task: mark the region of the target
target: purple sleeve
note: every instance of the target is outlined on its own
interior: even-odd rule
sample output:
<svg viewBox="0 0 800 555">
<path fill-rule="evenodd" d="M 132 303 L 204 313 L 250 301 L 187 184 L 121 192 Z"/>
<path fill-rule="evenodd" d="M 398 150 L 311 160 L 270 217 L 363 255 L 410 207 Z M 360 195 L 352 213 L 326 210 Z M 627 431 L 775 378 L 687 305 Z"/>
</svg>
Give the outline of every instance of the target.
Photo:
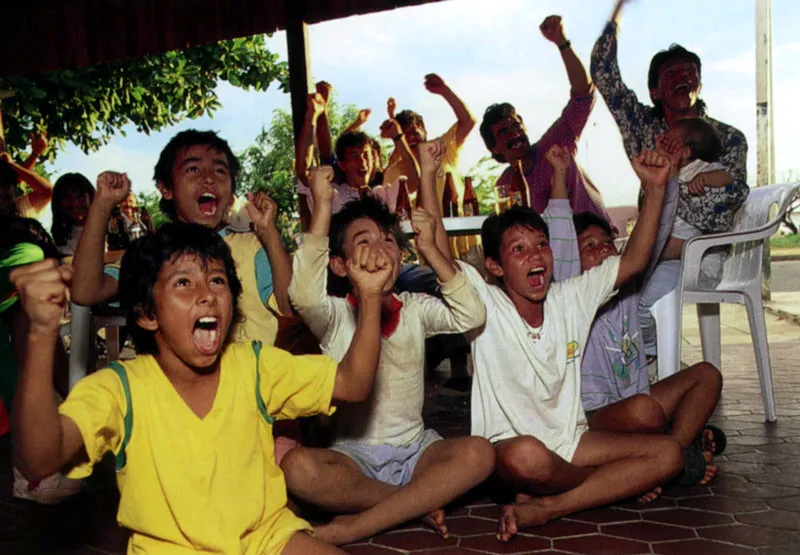
<svg viewBox="0 0 800 555">
<path fill-rule="evenodd" d="M 572 96 L 568 102 L 561 115 L 536 143 L 536 149 L 544 155 L 554 143 L 569 148 L 573 154 L 577 147 L 577 142 L 591 113 L 595 101 L 594 88 L 589 94 Z"/>
</svg>

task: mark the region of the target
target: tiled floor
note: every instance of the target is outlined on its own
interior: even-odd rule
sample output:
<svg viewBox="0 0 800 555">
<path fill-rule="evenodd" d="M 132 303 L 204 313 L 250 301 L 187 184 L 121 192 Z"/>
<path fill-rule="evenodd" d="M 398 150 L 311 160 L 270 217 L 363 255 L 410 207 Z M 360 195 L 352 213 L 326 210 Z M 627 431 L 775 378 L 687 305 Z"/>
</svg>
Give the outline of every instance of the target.
<svg viewBox="0 0 800 555">
<path fill-rule="evenodd" d="M 747 345 L 727 345 L 723 346 L 724 392 L 713 422 L 727 430 L 728 450 L 720 459 L 721 471 L 709 487 L 669 488 L 662 498 L 644 507 L 635 502 L 626 502 L 577 514 L 524 532 L 508 544 L 499 543 L 493 535 L 499 507 L 479 491 L 452 509 L 448 519 L 452 537 L 445 541 L 419 525 L 410 525 L 346 548 L 349 553 L 364 555 L 404 554 L 451 555 L 459 553 L 527 553 L 709 555 L 743 554 L 784 555 L 800 553 L 800 437 L 800 377 L 794 373 L 800 365 L 800 349 L 793 340 L 771 344 L 779 418 L 777 424 L 765 425 L 751 347 Z M 12 499 L 9 448 L 7 443 L 0 445 L 0 553 L 5 555 L 50 553 L 59 554 L 103 554 L 124 552 L 126 534 L 114 522 L 116 499 L 111 476 L 102 476 L 91 485 L 91 493 L 59 507 L 43 507 Z M 452 397 L 443 403 L 448 409 L 431 407 L 427 421 L 446 435 L 466 434 L 468 425 L 465 407 Z M 688 346 L 683 349 L 686 362 L 700 360 L 699 348 Z"/>
</svg>

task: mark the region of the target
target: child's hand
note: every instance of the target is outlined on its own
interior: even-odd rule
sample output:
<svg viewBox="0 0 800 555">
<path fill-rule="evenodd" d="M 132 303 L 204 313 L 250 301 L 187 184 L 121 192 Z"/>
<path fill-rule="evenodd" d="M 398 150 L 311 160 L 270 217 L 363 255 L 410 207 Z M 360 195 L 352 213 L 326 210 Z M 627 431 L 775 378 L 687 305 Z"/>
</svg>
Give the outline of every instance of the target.
<svg viewBox="0 0 800 555">
<path fill-rule="evenodd" d="M 419 144 L 419 161 L 421 171 L 434 172 L 440 168 L 445 152 L 445 148 L 444 143 L 438 140 L 435 140 Z"/>
<path fill-rule="evenodd" d="M 566 175 L 571 162 L 571 157 L 569 151 L 561 145 L 555 144 L 545 153 L 545 158 L 546 160 L 553 170 L 554 174 Z"/>
<path fill-rule="evenodd" d="M 382 296 L 384 290 L 390 289 L 393 272 L 393 261 L 384 248 L 361 244 L 357 246 L 353 257 L 347 260 L 347 272 L 356 292 L 356 296 L 360 298 L 372 295 Z"/>
<path fill-rule="evenodd" d="M 673 168 L 673 171 L 677 171 L 680 167 L 682 155 L 682 144 L 676 139 L 669 138 L 665 135 L 661 135 L 656 140 L 655 150 L 661 155 L 666 157 L 669 161 Z"/>
<path fill-rule="evenodd" d="M 322 98 L 324 105 L 324 107 L 326 110 L 331 99 L 333 88 L 331 84 L 325 81 L 321 81 L 316 84 L 316 91 Z"/>
<path fill-rule="evenodd" d="M 704 174 L 700 173 L 693 178 L 688 184 L 688 190 L 691 194 L 696 195 L 701 195 L 705 192 L 706 184 L 706 179 Z"/>
<path fill-rule="evenodd" d="M 395 118 L 396 107 L 397 107 L 396 101 L 393 97 L 389 97 L 387 101 L 387 112 L 389 120 L 394 120 Z"/>
<path fill-rule="evenodd" d="M 53 258 L 32 264 L 17 268 L 10 273 L 9 278 L 14 287 L 18 291 L 21 304 L 31 323 L 31 330 L 57 334 L 68 297 L 68 286 L 72 278 L 72 266 L 61 266 Z"/>
<path fill-rule="evenodd" d="M 326 105 L 325 101 L 323 97 L 319 92 L 308 94 L 307 99 L 307 113 L 315 119 L 324 113 L 326 109 Z"/>
<path fill-rule="evenodd" d="M 398 136 L 402 134 L 402 129 L 398 121 L 394 119 L 387 119 L 381 124 L 380 129 L 380 137 L 387 139 L 393 139 Z"/>
<path fill-rule="evenodd" d="M 276 202 L 267 195 L 266 191 L 260 190 L 255 193 L 249 192 L 247 196 L 248 200 L 247 208 L 247 212 L 256 229 L 267 230 L 275 228 L 275 223 L 278 211 Z"/>
<path fill-rule="evenodd" d="M 31 132 L 30 139 L 32 153 L 37 156 L 41 156 L 43 154 L 47 151 L 48 145 L 47 137 L 45 133 L 36 134 Z"/>
<path fill-rule="evenodd" d="M 568 40 L 565 38 L 563 24 L 561 17 L 557 15 L 551 15 L 544 19 L 540 26 L 540 30 L 545 38 L 550 41 L 559 46 L 563 45 Z"/>
<path fill-rule="evenodd" d="M 425 76 L 424 86 L 427 90 L 433 94 L 442 95 L 446 93 L 449 89 L 448 87 L 442 78 L 436 74 L 431 73 Z"/>
<path fill-rule="evenodd" d="M 645 150 L 632 160 L 632 165 L 635 172 L 640 179 L 643 187 L 646 191 L 648 190 L 659 189 L 663 190 L 671 174 L 671 165 L 669 160 L 664 156 L 653 150 Z"/>
<path fill-rule="evenodd" d="M 97 179 L 97 186 L 94 201 L 110 207 L 114 207 L 123 201 L 130 193 L 131 184 L 126 174 L 110 171 L 105 171 L 100 174 Z"/>
<path fill-rule="evenodd" d="M 411 225 L 416 235 L 415 239 L 417 247 L 422 251 L 435 246 L 435 238 L 436 220 L 434 216 L 422 208 L 416 208 L 411 215 Z"/>
<path fill-rule="evenodd" d="M 334 191 L 332 184 L 334 173 L 332 166 L 325 165 L 309 169 L 309 182 L 315 204 L 322 206 L 329 206 L 334 195 Z"/>
<path fill-rule="evenodd" d="M 366 108 L 358 111 L 355 122 L 358 127 L 363 126 L 368 120 L 371 114 L 371 109 Z"/>
</svg>

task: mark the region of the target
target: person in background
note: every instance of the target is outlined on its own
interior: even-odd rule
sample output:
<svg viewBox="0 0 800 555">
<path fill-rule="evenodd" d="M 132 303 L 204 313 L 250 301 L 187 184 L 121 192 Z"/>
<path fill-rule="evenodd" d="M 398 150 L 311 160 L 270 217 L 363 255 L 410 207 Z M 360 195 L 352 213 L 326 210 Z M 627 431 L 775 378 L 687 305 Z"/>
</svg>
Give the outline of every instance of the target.
<svg viewBox="0 0 800 555">
<path fill-rule="evenodd" d="M 72 256 L 77 246 L 88 214 L 89 208 L 94 198 L 95 190 L 90 181 L 83 175 L 79 173 L 68 173 L 59 177 L 53 189 L 51 233 L 62 257 Z"/>
</svg>

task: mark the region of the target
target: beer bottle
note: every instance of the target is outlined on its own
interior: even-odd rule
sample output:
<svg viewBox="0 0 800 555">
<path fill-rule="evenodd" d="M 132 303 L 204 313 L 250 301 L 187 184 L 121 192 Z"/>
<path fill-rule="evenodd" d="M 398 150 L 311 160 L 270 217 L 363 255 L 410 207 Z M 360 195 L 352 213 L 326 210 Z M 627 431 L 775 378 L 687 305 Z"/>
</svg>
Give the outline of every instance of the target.
<svg viewBox="0 0 800 555">
<path fill-rule="evenodd" d="M 472 177 L 467 175 L 464 179 L 464 194 L 462 208 L 463 216 L 476 216 L 480 214 L 479 203 L 472 184 Z"/>
<path fill-rule="evenodd" d="M 407 186 L 408 180 L 407 176 L 403 175 L 398 178 L 398 184 L 399 188 L 397 196 L 396 209 L 396 213 L 400 221 L 405 221 L 410 220 L 412 208 Z"/>
<path fill-rule="evenodd" d="M 446 175 L 445 187 L 443 192 L 442 205 L 442 217 L 456 217 L 459 215 L 458 206 L 458 195 L 453 180 L 452 173 L 447 172 Z"/>
</svg>

